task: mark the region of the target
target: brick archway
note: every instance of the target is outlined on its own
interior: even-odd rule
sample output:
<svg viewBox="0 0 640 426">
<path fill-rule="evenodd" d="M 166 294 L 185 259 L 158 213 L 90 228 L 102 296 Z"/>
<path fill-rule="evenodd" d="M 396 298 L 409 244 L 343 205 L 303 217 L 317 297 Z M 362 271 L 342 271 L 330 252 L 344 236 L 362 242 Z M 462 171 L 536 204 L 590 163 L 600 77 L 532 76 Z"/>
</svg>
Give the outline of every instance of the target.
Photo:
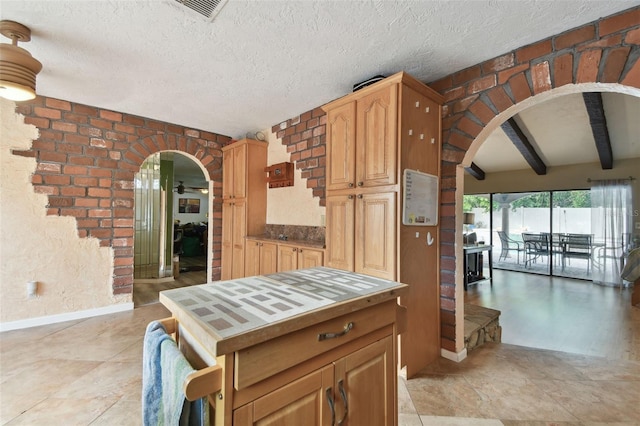
<svg viewBox="0 0 640 426">
<path fill-rule="evenodd" d="M 445 96 L 443 114 L 441 198 L 441 321 L 442 349 L 458 355 L 464 349 L 463 332 L 464 322 L 462 280 L 461 272 L 456 272 L 457 260 L 462 258 L 462 235 L 455 230 L 462 229 L 462 165 L 468 165 L 488 133 L 518 111 L 542 99 L 569 91 L 585 91 L 586 87 L 599 91 L 618 91 L 640 95 L 640 31 L 640 6 L 538 42 L 456 73 L 436 82 L 431 85 Z"/>
<path fill-rule="evenodd" d="M 134 175 L 148 156 L 161 151 L 174 151 L 186 154 L 199 163 L 208 180 L 213 181 L 213 205 L 209 222 L 214 234 L 210 244 L 212 280 L 220 279 L 221 198 L 222 178 L 222 147 L 231 141 L 229 137 L 141 117 L 52 98 L 38 97 L 32 101 L 17 105 L 16 112 L 25 116 L 24 123 L 36 126 L 39 131 L 39 138 L 34 140 L 30 150 L 13 150 L 12 154 L 35 158 L 37 165 L 32 180 L 35 192 L 48 195 L 47 215 L 75 217 L 79 238 L 97 238 L 101 247 L 111 247 L 113 251 L 113 272 L 112 291 L 114 295 L 132 293 L 133 279 L 134 196 L 133 187 Z"/>
<path fill-rule="evenodd" d="M 149 157 L 157 153 L 168 152 L 178 153 L 189 159 L 200 168 L 206 181 L 213 184 L 209 185 L 210 192 L 209 201 L 205 207 L 209 215 L 209 222 L 207 240 L 214 242 L 208 246 L 207 258 L 208 262 L 208 278 L 215 281 L 220 279 L 221 271 L 221 248 L 214 243 L 220 239 L 222 226 L 222 199 L 221 195 L 222 171 L 222 155 L 221 150 L 208 148 L 206 144 L 184 138 L 172 138 L 164 134 L 147 137 L 131 145 L 124 157 L 136 166 L 132 176 L 139 172 L 142 165 Z M 118 259 L 130 266 L 123 270 L 114 270 L 114 295 L 116 286 L 116 276 L 129 276 L 129 268 L 133 285 L 134 262 L 133 257 L 134 242 L 132 238 L 126 240 L 126 256 L 114 256 L 114 267 L 118 266 Z M 131 212 L 132 236 L 135 232 L 134 208 Z M 130 187 L 134 188 L 133 179 Z M 130 233 L 128 227 L 126 233 Z M 118 272 L 127 274 L 118 274 Z"/>
</svg>

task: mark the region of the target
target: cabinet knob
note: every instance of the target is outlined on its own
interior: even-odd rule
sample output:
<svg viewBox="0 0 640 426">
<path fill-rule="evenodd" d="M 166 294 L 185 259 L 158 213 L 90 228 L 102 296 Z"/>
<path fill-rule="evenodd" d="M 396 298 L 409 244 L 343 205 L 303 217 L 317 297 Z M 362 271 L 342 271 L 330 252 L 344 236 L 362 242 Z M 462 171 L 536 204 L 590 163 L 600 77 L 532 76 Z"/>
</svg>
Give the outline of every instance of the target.
<svg viewBox="0 0 640 426">
<path fill-rule="evenodd" d="M 295 252 L 297 251 L 297 248 L 293 248 L 292 251 Z"/>
<path fill-rule="evenodd" d="M 354 195 L 348 195 L 348 199 L 354 199 Z"/>
<path fill-rule="evenodd" d="M 303 252 L 303 249 L 298 249 L 298 252 L 301 253 Z"/>
<path fill-rule="evenodd" d="M 349 183 L 348 186 L 349 188 L 353 188 L 354 186 L 354 184 L 353 183 Z"/>
<path fill-rule="evenodd" d="M 363 182 L 361 181 L 362 182 L 358 182 L 358 186 L 361 187 L 363 186 Z"/>
<path fill-rule="evenodd" d="M 363 197 L 363 195 L 362 194 L 358 194 L 357 198 L 362 199 Z"/>
</svg>

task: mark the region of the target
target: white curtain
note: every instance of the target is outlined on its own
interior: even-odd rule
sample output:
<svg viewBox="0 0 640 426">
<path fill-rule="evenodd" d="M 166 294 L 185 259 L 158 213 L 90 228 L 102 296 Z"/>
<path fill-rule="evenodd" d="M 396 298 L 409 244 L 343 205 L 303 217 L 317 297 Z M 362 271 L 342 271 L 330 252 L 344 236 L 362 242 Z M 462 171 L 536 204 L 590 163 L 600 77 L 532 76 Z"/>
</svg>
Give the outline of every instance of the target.
<svg viewBox="0 0 640 426">
<path fill-rule="evenodd" d="M 621 260 L 624 250 L 628 247 L 631 230 L 631 220 L 633 212 L 632 205 L 632 192 L 629 179 L 623 180 L 611 180 L 595 181 L 591 189 L 591 222 L 594 245 L 592 276 L 595 283 L 612 286 L 623 285 L 623 281 L 620 276 L 621 270 Z"/>
</svg>

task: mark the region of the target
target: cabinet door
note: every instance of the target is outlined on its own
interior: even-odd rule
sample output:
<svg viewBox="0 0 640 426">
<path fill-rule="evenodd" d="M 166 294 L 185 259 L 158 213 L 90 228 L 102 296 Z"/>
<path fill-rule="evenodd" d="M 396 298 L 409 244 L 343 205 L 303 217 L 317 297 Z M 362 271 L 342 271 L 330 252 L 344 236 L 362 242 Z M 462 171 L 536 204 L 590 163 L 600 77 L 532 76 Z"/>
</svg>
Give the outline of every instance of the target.
<svg viewBox="0 0 640 426">
<path fill-rule="evenodd" d="M 277 265 L 277 272 L 283 272 L 298 269 L 297 263 L 298 255 L 298 250 L 295 246 L 280 245 L 278 246 Z"/>
<path fill-rule="evenodd" d="M 356 212 L 355 253 L 355 272 L 363 273 L 385 279 L 396 280 L 396 194 L 392 192 L 357 195 Z"/>
<path fill-rule="evenodd" d="M 243 200 L 239 200 L 235 199 L 232 204 L 233 208 L 233 248 L 231 274 L 232 279 L 244 277 L 244 251 L 246 231 L 246 202 Z"/>
<path fill-rule="evenodd" d="M 245 198 L 246 196 L 247 156 L 247 144 L 243 144 L 233 148 L 233 172 L 234 176 L 233 181 L 233 198 Z"/>
<path fill-rule="evenodd" d="M 260 275 L 268 274 L 277 273 L 277 244 L 264 242 L 260 246 Z"/>
<path fill-rule="evenodd" d="M 357 100 L 356 165 L 356 186 L 369 187 L 396 183 L 397 155 L 397 97 L 398 85 L 392 85 Z"/>
<path fill-rule="evenodd" d="M 234 411 L 233 424 L 239 426 L 259 425 L 264 426 L 286 426 L 290 425 L 327 426 L 333 425 L 332 409 L 328 401 L 328 396 L 333 404 L 333 395 L 332 386 L 334 375 L 333 366 L 328 366 L 301 378 Z"/>
<path fill-rule="evenodd" d="M 234 190 L 234 150 L 223 151 L 223 166 L 222 164 L 223 171 L 222 194 L 223 199 L 228 199 L 232 197 Z"/>
<path fill-rule="evenodd" d="M 354 101 L 327 112 L 327 141 L 326 172 L 327 175 L 326 184 L 327 189 L 341 189 L 353 187 L 355 182 L 356 148 L 355 143 L 356 121 L 356 105 Z"/>
<path fill-rule="evenodd" d="M 319 250 L 316 250 L 304 248 L 298 248 L 298 269 L 310 268 L 314 267 L 323 266 L 323 252 Z"/>
<path fill-rule="evenodd" d="M 252 240 L 246 240 L 245 245 L 245 253 L 244 272 L 244 276 L 248 277 L 251 276 L 260 275 L 260 265 L 261 261 L 260 254 L 260 242 Z"/>
<path fill-rule="evenodd" d="M 381 340 L 357 351 L 336 362 L 335 367 L 335 379 L 336 417 L 337 421 L 345 417 L 345 424 L 352 426 L 395 426 L 396 412 L 396 388 L 397 384 L 395 354 L 393 348 L 392 337 L 389 336 Z"/>
<path fill-rule="evenodd" d="M 233 256 L 234 214 L 233 209 L 235 208 L 231 202 L 224 202 L 222 206 L 222 231 L 221 254 L 221 279 L 226 280 L 231 279 L 232 275 Z"/>
<path fill-rule="evenodd" d="M 354 271 L 354 238 L 355 228 L 354 224 L 355 214 L 355 199 L 353 195 L 340 195 L 338 196 L 328 196 L 326 200 L 326 266 L 349 271 Z"/>
</svg>

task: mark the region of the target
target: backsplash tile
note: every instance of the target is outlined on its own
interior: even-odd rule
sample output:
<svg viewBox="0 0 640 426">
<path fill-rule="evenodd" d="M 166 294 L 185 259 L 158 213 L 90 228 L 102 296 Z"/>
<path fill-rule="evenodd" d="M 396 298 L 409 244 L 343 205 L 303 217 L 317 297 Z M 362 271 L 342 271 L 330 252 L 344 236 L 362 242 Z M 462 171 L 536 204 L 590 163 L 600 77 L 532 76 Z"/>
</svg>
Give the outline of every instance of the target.
<svg viewBox="0 0 640 426">
<path fill-rule="evenodd" d="M 265 237 L 274 239 L 278 239 L 284 236 L 288 240 L 316 242 L 324 244 L 325 240 L 325 227 L 321 226 L 309 226 L 287 225 L 279 225 L 267 224 L 265 227 Z"/>
</svg>

